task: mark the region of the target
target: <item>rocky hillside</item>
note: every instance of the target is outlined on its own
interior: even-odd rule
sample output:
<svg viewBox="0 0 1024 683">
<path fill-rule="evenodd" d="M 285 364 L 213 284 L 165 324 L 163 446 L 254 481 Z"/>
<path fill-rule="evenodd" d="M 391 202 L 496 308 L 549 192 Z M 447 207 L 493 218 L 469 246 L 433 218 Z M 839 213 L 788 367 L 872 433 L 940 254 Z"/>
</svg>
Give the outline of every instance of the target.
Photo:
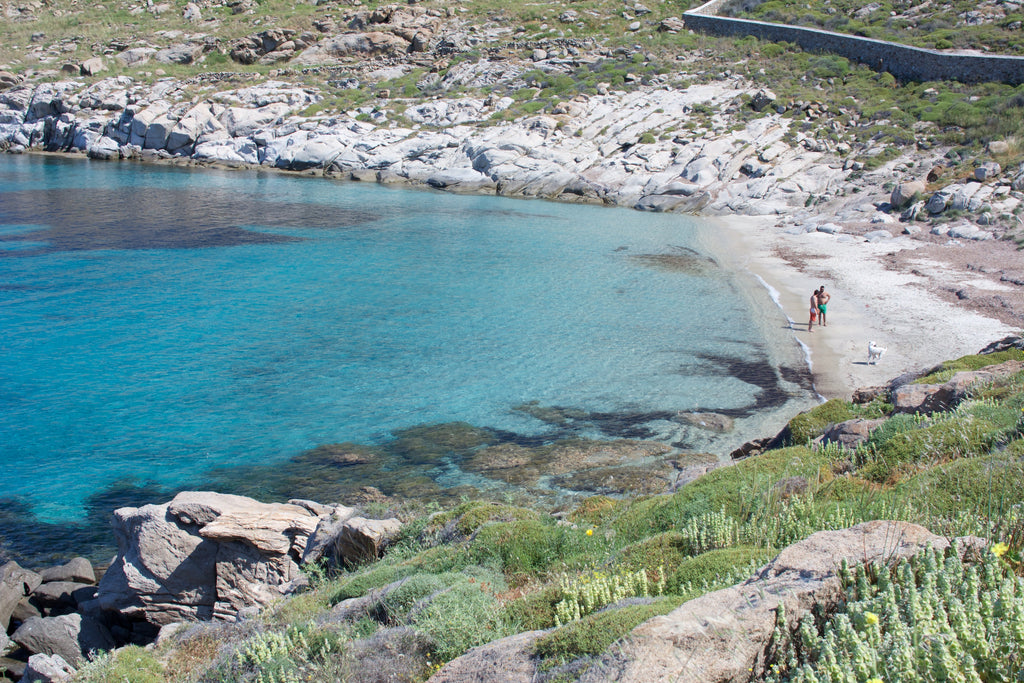
<svg viewBox="0 0 1024 683">
<path fill-rule="evenodd" d="M 95 158 L 143 158 L 309 170 L 361 180 L 426 184 L 450 190 L 618 204 L 653 210 L 789 215 L 801 230 L 849 224 L 854 232 L 885 239 L 903 231 L 931 240 L 1021 238 L 1023 103 L 1012 86 L 895 82 L 893 78 L 829 55 L 810 55 L 786 45 L 703 36 L 688 31 L 680 17 L 689 3 L 616 4 L 600 2 L 497 8 L 479 2 L 452 8 L 429 2 L 406 5 L 321 3 L 295 6 L 268 3 L 108 4 L 5 5 L 11 34 L 0 55 L 0 145 L 12 152 L 33 149 L 86 153 Z"/>
</svg>

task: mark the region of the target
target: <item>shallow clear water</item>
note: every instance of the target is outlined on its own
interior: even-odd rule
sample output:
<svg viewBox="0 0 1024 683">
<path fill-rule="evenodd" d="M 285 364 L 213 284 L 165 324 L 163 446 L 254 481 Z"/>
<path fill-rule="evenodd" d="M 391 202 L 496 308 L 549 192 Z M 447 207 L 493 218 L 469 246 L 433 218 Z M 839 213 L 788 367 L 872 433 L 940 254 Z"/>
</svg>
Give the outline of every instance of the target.
<svg viewBox="0 0 1024 683">
<path fill-rule="evenodd" d="M 753 383 L 725 359 L 776 364 L 780 339 L 765 339 L 764 313 L 704 251 L 700 221 L 686 217 L 593 207 L 435 193 L 254 172 L 190 171 L 168 167 L 3 156 L 0 160 L 0 458 L 8 497 L 15 497 L 40 520 L 79 519 L 86 498 L 126 475 L 172 487 L 201 481 L 212 467 L 281 462 L 318 445 L 342 441 L 381 443 L 397 429 L 455 420 L 523 435 L 544 436 L 552 426 L 514 408 L 529 401 L 627 417 L 618 427 L 583 426 L 583 436 L 638 435 L 708 446 L 710 437 L 664 418 L 665 411 L 720 410 L 757 422 L 786 400 L 805 401 L 808 393 L 783 381 L 782 398 Z M 720 437 L 735 442 L 750 433 Z"/>
</svg>

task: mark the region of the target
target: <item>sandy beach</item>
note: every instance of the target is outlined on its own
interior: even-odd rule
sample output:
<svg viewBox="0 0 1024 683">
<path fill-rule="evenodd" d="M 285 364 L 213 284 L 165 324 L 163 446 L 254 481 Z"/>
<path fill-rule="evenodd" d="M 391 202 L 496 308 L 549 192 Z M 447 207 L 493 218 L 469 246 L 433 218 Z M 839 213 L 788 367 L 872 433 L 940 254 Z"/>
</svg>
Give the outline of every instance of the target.
<svg viewBox="0 0 1024 683">
<path fill-rule="evenodd" d="M 857 388 L 884 384 L 901 373 L 928 368 L 944 360 L 975 353 L 990 342 L 1021 330 L 1014 323 L 1024 310 L 1020 287 L 1000 280 L 1005 269 L 980 267 L 975 263 L 1008 263 L 1019 270 L 1024 258 L 1011 244 L 993 242 L 964 245 L 942 245 L 903 236 L 873 244 L 854 234 L 834 235 L 821 232 L 790 234 L 781 218 L 737 216 L 712 219 L 722 226 L 720 236 L 733 248 L 723 250 L 733 262 L 726 265 L 751 272 L 777 293 L 777 299 L 795 337 L 807 346 L 817 391 L 826 398 L 849 398 Z M 822 284 L 830 294 L 827 328 L 817 325 L 808 333 L 809 295 Z M 870 340 L 888 350 L 876 364 L 869 364 L 867 349 Z M 991 305 L 994 296 L 1000 306 Z"/>
</svg>

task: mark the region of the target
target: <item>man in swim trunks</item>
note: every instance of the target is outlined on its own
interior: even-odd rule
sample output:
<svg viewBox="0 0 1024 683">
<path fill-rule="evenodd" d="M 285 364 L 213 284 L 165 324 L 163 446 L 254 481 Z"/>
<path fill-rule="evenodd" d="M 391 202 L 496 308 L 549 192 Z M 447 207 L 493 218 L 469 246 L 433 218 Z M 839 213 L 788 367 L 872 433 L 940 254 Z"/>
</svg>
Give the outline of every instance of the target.
<svg viewBox="0 0 1024 683">
<path fill-rule="evenodd" d="M 818 301 L 819 325 L 827 326 L 826 318 L 827 304 L 830 299 L 830 295 L 825 292 L 825 287 L 823 284 L 818 291 Z"/>
</svg>

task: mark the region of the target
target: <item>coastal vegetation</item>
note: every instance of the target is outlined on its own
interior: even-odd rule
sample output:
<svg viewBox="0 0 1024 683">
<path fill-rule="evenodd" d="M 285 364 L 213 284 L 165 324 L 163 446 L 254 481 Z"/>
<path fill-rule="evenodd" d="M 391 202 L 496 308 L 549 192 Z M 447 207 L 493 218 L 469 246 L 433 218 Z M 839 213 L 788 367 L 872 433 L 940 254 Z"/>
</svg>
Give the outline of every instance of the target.
<svg viewBox="0 0 1024 683">
<path fill-rule="evenodd" d="M 790 624 L 780 608 L 765 681 L 943 681 L 1012 680 L 1024 670 L 1024 374 L 1024 350 L 1012 350 L 951 360 L 917 379 L 927 387 L 948 381 L 958 371 L 1001 367 L 1005 371 L 972 385 L 954 409 L 918 414 L 898 412 L 886 392 L 863 404 L 832 400 L 796 417 L 784 431 L 785 445 L 712 471 L 672 493 L 631 498 L 590 497 L 567 509 L 545 510 L 472 500 L 438 512 L 402 510 L 408 523 L 381 559 L 361 566 L 308 568 L 310 590 L 280 602 L 241 624 L 205 623 L 183 628 L 149 652 L 130 649 L 99 657 L 76 675 L 79 681 L 114 680 L 131 660 L 156 681 L 424 680 L 470 648 L 518 633 L 540 631 L 529 649 L 545 681 L 574 681 L 601 665 L 602 656 L 639 624 L 706 593 L 742 581 L 782 549 L 813 534 L 878 519 L 914 521 L 948 538 L 971 535 L 986 539 L 978 551 L 963 556 L 931 550 L 900 564 L 843 569 L 844 600 L 831 612 Z M 877 420 L 867 439 L 852 447 L 821 437 L 838 423 L 864 418 Z"/>
</svg>

